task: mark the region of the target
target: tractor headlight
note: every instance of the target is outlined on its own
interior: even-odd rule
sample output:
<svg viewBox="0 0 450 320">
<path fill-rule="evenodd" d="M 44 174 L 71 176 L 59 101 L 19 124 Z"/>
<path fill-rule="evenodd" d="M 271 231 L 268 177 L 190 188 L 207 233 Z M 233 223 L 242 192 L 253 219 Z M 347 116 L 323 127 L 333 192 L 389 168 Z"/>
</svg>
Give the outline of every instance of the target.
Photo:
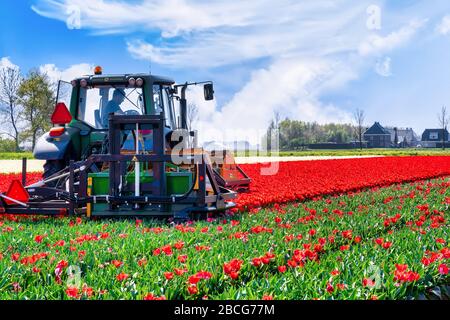
<svg viewBox="0 0 450 320">
<path fill-rule="evenodd" d="M 85 87 L 87 86 L 87 80 L 85 79 L 81 79 L 80 82 L 80 86 L 84 88 Z"/>
<path fill-rule="evenodd" d="M 145 81 L 141 78 L 137 78 L 136 80 L 136 84 L 138 87 L 142 87 L 144 82 Z"/>
<path fill-rule="evenodd" d="M 136 84 L 136 79 L 132 77 L 128 79 L 128 82 L 129 86 L 134 87 Z"/>
</svg>

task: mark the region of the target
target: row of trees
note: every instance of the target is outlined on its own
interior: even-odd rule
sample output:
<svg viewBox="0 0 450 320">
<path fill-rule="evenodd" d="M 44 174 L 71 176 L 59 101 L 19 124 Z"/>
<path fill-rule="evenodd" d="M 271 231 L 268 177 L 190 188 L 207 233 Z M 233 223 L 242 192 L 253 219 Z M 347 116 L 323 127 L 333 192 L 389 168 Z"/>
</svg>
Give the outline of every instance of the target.
<svg viewBox="0 0 450 320">
<path fill-rule="evenodd" d="M 4 150 L 7 151 L 21 151 L 21 145 L 29 146 L 33 149 L 38 137 L 51 128 L 50 119 L 55 103 L 55 84 L 51 82 L 47 75 L 37 70 L 32 70 L 24 77 L 21 73 L 19 68 L 8 66 L 0 69 L 0 137 L 5 136 L 14 141 L 13 150 Z M 3 143 L 9 139 L 0 139 Z"/>
<path fill-rule="evenodd" d="M 363 134 L 366 128 L 364 125 L 364 111 L 357 109 L 354 115 L 355 125 L 351 124 L 338 124 L 334 123 L 324 124 L 319 124 L 315 122 L 307 122 L 287 119 L 280 121 L 279 113 L 276 113 L 268 128 L 268 135 L 272 129 L 279 129 L 279 148 L 283 150 L 293 150 L 301 148 L 310 144 L 321 143 L 333 143 L 342 144 L 357 141 L 360 148 L 362 148 L 363 138 Z"/>
<path fill-rule="evenodd" d="M 305 145 L 319 143 L 347 143 L 355 139 L 355 135 L 354 134 L 355 130 L 354 126 L 347 124 L 337 124 L 331 123 L 322 125 L 315 123 L 287 119 L 280 122 L 279 126 L 280 134 L 280 148 L 285 149 L 296 149 Z"/>
</svg>

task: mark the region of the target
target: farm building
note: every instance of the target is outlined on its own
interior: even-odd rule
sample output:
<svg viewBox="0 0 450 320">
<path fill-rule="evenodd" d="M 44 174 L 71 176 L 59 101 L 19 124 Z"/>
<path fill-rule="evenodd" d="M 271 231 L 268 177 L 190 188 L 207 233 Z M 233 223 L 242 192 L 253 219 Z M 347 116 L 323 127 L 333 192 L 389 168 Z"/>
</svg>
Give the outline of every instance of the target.
<svg viewBox="0 0 450 320">
<path fill-rule="evenodd" d="M 423 147 L 431 147 L 429 148 L 437 147 L 441 147 L 442 145 L 442 141 L 448 142 L 449 140 L 449 133 L 446 128 L 445 130 L 439 129 L 427 129 L 423 132 L 422 136 L 422 140 L 421 143 Z M 443 140 L 443 136 L 444 134 L 444 138 Z"/>
<path fill-rule="evenodd" d="M 379 122 L 375 122 L 371 127 L 364 132 L 363 137 L 364 135 L 364 140 L 367 141 L 367 147 L 370 148 L 387 148 L 391 146 L 391 135 L 390 131 L 384 128 Z"/>
<path fill-rule="evenodd" d="M 391 135 L 391 142 L 393 146 L 397 145 L 399 147 L 416 147 L 419 143 L 419 138 L 412 128 L 405 128 L 389 127 L 385 127 L 385 129 L 389 131 Z"/>
</svg>

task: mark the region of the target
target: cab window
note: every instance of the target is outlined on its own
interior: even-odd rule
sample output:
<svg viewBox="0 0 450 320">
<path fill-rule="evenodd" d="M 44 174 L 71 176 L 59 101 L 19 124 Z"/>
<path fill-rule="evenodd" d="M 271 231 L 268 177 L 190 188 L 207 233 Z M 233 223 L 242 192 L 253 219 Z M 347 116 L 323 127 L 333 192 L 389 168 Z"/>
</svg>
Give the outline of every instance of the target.
<svg viewBox="0 0 450 320">
<path fill-rule="evenodd" d="M 144 104 L 142 90 L 141 88 L 129 88 L 122 86 L 97 86 L 99 87 L 84 88 L 80 88 L 79 102 L 78 107 L 78 120 L 82 121 L 94 128 L 99 129 L 107 129 L 107 119 L 109 113 L 122 114 L 126 114 L 130 115 L 135 114 L 143 114 Z"/>
<path fill-rule="evenodd" d="M 169 91 L 171 86 L 166 86 L 154 84 L 153 87 L 153 96 L 156 114 L 160 114 L 164 110 L 165 120 L 165 125 L 170 128 L 175 129 L 176 127 L 176 121 L 174 111 L 173 102 Z"/>
</svg>

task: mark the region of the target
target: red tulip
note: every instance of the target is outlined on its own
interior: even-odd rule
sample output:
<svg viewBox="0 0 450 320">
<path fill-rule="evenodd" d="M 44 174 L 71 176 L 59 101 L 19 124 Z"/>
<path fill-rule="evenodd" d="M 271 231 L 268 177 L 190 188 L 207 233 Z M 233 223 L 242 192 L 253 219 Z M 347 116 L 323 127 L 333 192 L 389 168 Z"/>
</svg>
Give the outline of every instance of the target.
<svg viewBox="0 0 450 320">
<path fill-rule="evenodd" d="M 167 280 L 172 280 L 174 276 L 175 275 L 171 272 L 164 272 L 164 275 Z"/>
<path fill-rule="evenodd" d="M 116 278 L 118 281 L 122 281 L 126 280 L 129 276 L 129 275 L 125 273 L 121 273 L 117 275 Z"/>
<path fill-rule="evenodd" d="M 174 268 L 175 275 L 176 274 L 179 276 L 187 272 L 187 269 Z"/>
<path fill-rule="evenodd" d="M 177 250 L 181 250 L 184 246 L 186 244 L 182 241 L 179 241 L 175 243 L 174 246 Z"/>
<path fill-rule="evenodd" d="M 196 275 L 192 275 L 194 276 L 190 276 L 188 279 L 188 282 L 193 285 L 197 284 L 200 280 L 200 278 Z"/>
<path fill-rule="evenodd" d="M 161 297 L 156 296 L 152 293 L 150 293 L 146 295 L 143 298 L 143 300 L 166 300 L 165 296 L 159 296 Z"/>
<path fill-rule="evenodd" d="M 187 288 L 190 295 L 194 295 L 198 293 L 198 288 L 195 286 L 188 286 L 188 288 Z"/>
<path fill-rule="evenodd" d="M 326 288 L 327 292 L 332 293 L 334 292 L 334 288 L 332 284 L 328 282 Z"/>
<path fill-rule="evenodd" d="M 213 276 L 212 275 L 210 272 L 206 271 L 200 271 L 196 274 L 196 278 L 197 277 L 201 279 L 209 279 Z"/>
<path fill-rule="evenodd" d="M 285 265 L 281 265 L 283 266 L 278 266 L 278 270 L 281 274 L 282 273 L 286 272 L 287 268 Z"/>
<path fill-rule="evenodd" d="M 261 259 L 259 258 L 253 258 L 252 261 L 252 265 L 256 267 L 259 267 L 262 263 Z"/>
<path fill-rule="evenodd" d="M 68 287 L 65 291 L 68 297 L 78 299 L 80 297 L 79 293 L 79 289 L 76 287 Z"/>
<path fill-rule="evenodd" d="M 82 289 L 82 293 L 87 297 L 91 297 L 93 294 L 93 289 L 85 285 L 84 285 Z"/>
<path fill-rule="evenodd" d="M 336 270 L 331 271 L 331 275 L 334 276 L 336 276 L 340 274 L 339 270 L 335 269 Z"/>
<path fill-rule="evenodd" d="M 232 279 L 237 279 L 239 277 L 239 273 L 237 272 L 230 272 L 230 274 L 229 274 Z"/>
<path fill-rule="evenodd" d="M 391 247 L 392 246 L 392 242 L 384 242 L 382 246 L 383 246 L 384 249 L 387 249 Z"/>
<path fill-rule="evenodd" d="M 375 281 L 372 280 L 368 278 L 364 278 L 362 283 L 364 287 L 374 287 L 375 285 Z"/>
<path fill-rule="evenodd" d="M 141 258 L 143 259 L 138 260 L 138 265 L 141 266 L 141 267 L 146 265 L 147 263 L 147 259 L 145 258 Z"/>
<path fill-rule="evenodd" d="M 447 265 L 445 264 L 441 264 L 438 266 L 438 270 L 441 275 L 447 275 L 449 273 L 449 269 Z"/>
<path fill-rule="evenodd" d="M 123 263 L 121 261 L 117 260 L 112 260 L 111 263 L 113 265 L 117 268 L 120 268 L 118 267 L 122 266 Z"/>
</svg>

